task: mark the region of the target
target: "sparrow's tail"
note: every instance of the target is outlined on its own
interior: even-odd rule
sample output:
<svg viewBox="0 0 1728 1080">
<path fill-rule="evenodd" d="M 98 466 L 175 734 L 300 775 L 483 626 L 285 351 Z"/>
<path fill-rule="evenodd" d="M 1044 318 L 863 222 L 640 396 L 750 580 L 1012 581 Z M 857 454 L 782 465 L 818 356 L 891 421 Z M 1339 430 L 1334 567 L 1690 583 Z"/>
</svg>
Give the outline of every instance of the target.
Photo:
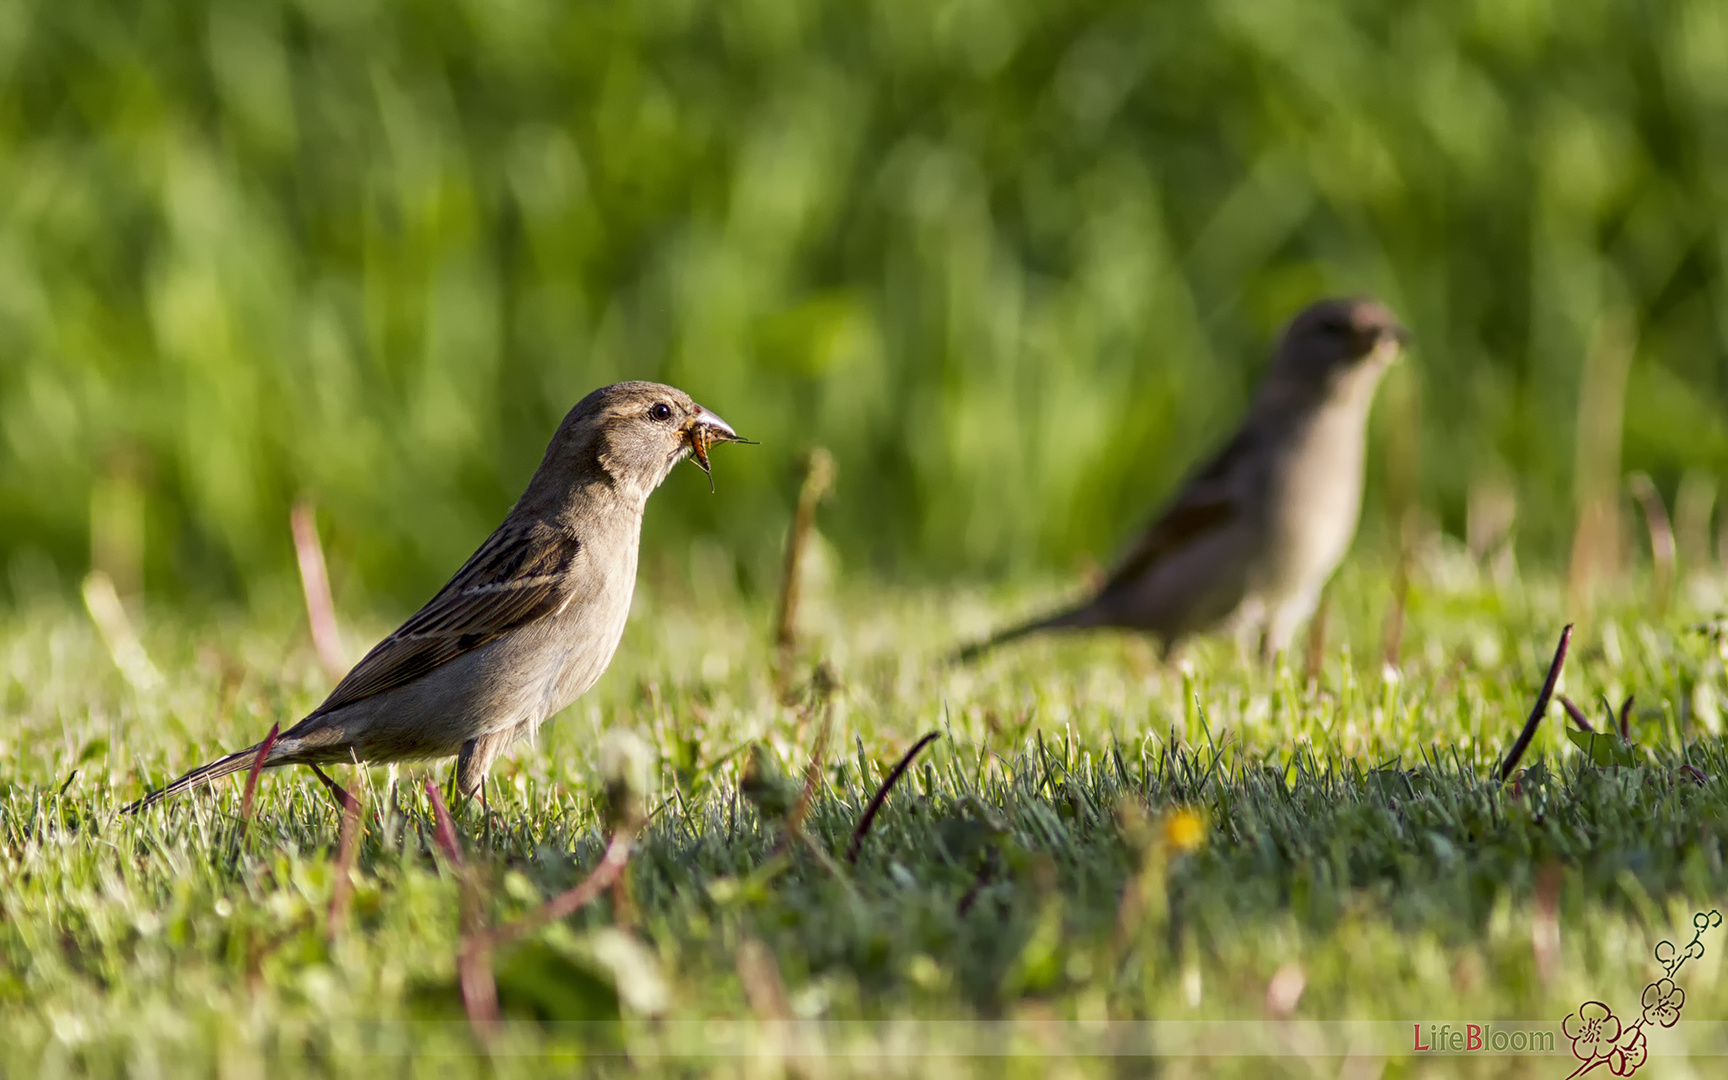
<svg viewBox="0 0 1728 1080">
<path fill-rule="evenodd" d="M 1050 629 L 1083 627 L 1097 625 L 1096 613 L 1090 603 L 1081 606 L 1046 615 L 997 633 L 984 640 L 962 648 L 951 655 L 951 662 L 959 664 L 969 663 L 987 651 L 1032 633 Z"/>
<path fill-rule="evenodd" d="M 164 787 L 151 792 L 138 801 L 123 808 L 122 813 L 134 813 L 148 808 L 172 796 L 191 789 L 202 784 L 210 783 L 249 768 L 257 756 L 261 743 L 228 755 L 191 771 Z"/>
</svg>

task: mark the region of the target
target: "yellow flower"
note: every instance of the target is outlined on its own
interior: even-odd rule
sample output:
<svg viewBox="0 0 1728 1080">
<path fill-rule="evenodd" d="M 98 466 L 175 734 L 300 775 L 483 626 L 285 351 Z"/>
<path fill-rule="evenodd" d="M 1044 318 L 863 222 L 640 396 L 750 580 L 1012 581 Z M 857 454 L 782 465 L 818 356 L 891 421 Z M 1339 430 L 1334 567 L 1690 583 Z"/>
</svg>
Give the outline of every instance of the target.
<svg viewBox="0 0 1728 1080">
<path fill-rule="evenodd" d="M 1206 839 L 1207 827 L 1204 817 L 1197 811 L 1186 807 L 1174 809 L 1165 815 L 1163 823 L 1163 837 L 1166 846 L 1179 853 L 1191 852 L 1203 846 Z"/>
</svg>

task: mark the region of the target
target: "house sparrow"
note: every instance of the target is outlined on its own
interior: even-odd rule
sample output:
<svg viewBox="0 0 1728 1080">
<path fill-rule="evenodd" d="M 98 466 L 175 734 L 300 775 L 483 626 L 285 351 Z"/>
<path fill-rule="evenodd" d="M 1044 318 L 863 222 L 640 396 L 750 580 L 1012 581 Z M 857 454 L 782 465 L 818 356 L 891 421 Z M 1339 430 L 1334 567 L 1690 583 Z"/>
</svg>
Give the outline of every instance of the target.
<svg viewBox="0 0 1728 1080">
<path fill-rule="evenodd" d="M 1020 625 L 959 653 L 960 660 L 1035 631 L 1062 628 L 1114 627 L 1149 631 L 1167 651 L 1184 636 L 1220 628 L 1259 633 L 1263 657 L 1282 651 L 1317 604 L 1320 591 L 1343 557 L 1357 526 L 1363 485 L 1366 420 L 1383 371 L 1397 359 L 1409 335 L 1384 306 L 1370 299 L 1333 299 L 1311 304 L 1289 324 L 1241 427 L 1216 457 L 1191 477 L 1090 599 L 1075 607 Z"/>
<path fill-rule="evenodd" d="M 498 754 L 583 694 L 608 667 L 626 624 L 635 583 L 641 522 L 648 496 L 687 455 L 708 473 L 708 449 L 713 442 L 742 441 L 726 423 L 674 387 L 647 382 L 622 382 L 593 391 L 566 415 L 525 491 L 499 527 L 429 603 L 370 651 L 317 709 L 280 736 L 269 750 L 264 767 L 356 761 L 377 762 L 457 756 L 456 783 L 463 795 L 474 795 Z M 262 743 L 198 768 L 126 808 L 129 812 L 250 767 Z"/>
</svg>

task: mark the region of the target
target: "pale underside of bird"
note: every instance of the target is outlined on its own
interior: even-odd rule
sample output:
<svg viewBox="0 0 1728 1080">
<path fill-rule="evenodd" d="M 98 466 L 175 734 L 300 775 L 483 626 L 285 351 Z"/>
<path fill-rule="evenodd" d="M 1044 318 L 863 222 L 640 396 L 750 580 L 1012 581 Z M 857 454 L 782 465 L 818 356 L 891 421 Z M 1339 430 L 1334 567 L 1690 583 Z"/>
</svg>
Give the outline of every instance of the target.
<svg viewBox="0 0 1728 1080">
<path fill-rule="evenodd" d="M 1147 632 L 1167 650 L 1191 635 L 1224 630 L 1257 642 L 1265 657 L 1285 649 L 1349 547 L 1360 515 L 1368 412 L 1382 374 L 1397 358 L 1408 335 L 1385 307 L 1369 299 L 1321 301 L 1302 311 L 1287 328 L 1243 424 L 1217 455 L 1192 474 L 1092 596 L 1072 607 L 1026 622 L 960 652 L 963 660 L 1011 640 L 1039 631 L 1107 627 Z"/>
<path fill-rule="evenodd" d="M 651 383 L 619 383 L 596 391 L 574 407 L 561 424 L 527 489 L 498 528 L 425 606 L 370 651 L 337 685 L 324 702 L 270 745 L 263 767 L 403 761 L 457 756 L 456 786 L 464 795 L 474 795 L 498 754 L 586 692 L 606 669 L 624 631 L 635 583 L 640 526 L 647 498 L 678 462 L 689 456 L 707 473 L 711 443 L 741 440 L 725 422 L 674 388 Z M 195 769 L 126 809 L 134 810 L 250 767 L 262 742 Z"/>
</svg>

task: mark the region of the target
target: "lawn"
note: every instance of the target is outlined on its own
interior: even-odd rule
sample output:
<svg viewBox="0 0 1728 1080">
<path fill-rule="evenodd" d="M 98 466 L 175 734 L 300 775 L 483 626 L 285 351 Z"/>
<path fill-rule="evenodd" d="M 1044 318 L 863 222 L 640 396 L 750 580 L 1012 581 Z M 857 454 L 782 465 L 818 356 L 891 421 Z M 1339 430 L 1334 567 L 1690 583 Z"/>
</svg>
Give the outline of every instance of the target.
<svg viewBox="0 0 1728 1080">
<path fill-rule="evenodd" d="M 1604 731 L 1604 704 L 1636 695 L 1618 767 L 1600 767 L 1568 739 L 1557 699 L 1508 784 L 1496 772 L 1535 702 L 1566 618 L 1558 584 L 1536 576 L 1495 588 L 1458 556 L 1415 575 L 1396 671 L 1381 662 L 1387 575 L 1352 566 L 1335 585 L 1323 663 L 1311 674 L 1304 653 L 1271 670 L 1212 640 L 1165 662 L 1143 641 L 1107 635 L 1027 642 L 960 669 L 942 662 L 948 648 L 1051 597 L 1053 591 L 840 590 L 809 599 L 803 643 L 777 678 L 768 605 L 701 577 L 646 580 L 620 656 L 597 688 L 494 770 L 487 803 L 453 806 L 453 842 L 441 842 L 425 781 L 447 788 L 446 763 L 332 772 L 364 801 L 348 871 L 341 869 L 342 813 L 306 770 L 265 773 L 243 817 L 244 778 L 133 818 L 116 811 L 151 785 L 302 716 L 329 687 L 293 602 L 274 616 L 148 610 L 140 635 L 159 678 L 122 676 L 82 607 L 49 599 L 0 616 L 0 1073 L 7 1075 L 535 1075 L 572 1069 L 743 1075 L 907 1074 L 1564 1076 L 1578 1065 L 1560 1022 L 1594 998 L 1632 1022 L 1664 938 L 1685 953 L 1695 914 L 1727 909 L 1728 771 L 1719 644 L 1696 627 L 1721 599 L 1705 582 L 1658 620 L 1628 590 L 1581 618 L 1558 689 Z M 647 821 L 619 882 L 570 916 L 498 944 L 489 961 L 503 1020 L 478 1037 L 466 1017 L 457 964 L 463 941 L 516 922 L 600 865 L 609 823 L 631 820 L 623 792 L 640 792 Z M 1678 1028 L 1649 1024 L 1647 1076 L 1719 1075 L 1720 1058 L 1672 1055 L 1728 1052 L 1728 928 L 1710 926 L 1673 980 L 1686 994 Z M 1555 1056 L 1417 1051 L 1445 1026 L 1554 1033 Z M 858 826 L 890 770 L 928 732 L 939 733 L 891 789 L 865 831 Z M 391 626 L 390 614 L 343 613 L 352 656 Z"/>
</svg>

